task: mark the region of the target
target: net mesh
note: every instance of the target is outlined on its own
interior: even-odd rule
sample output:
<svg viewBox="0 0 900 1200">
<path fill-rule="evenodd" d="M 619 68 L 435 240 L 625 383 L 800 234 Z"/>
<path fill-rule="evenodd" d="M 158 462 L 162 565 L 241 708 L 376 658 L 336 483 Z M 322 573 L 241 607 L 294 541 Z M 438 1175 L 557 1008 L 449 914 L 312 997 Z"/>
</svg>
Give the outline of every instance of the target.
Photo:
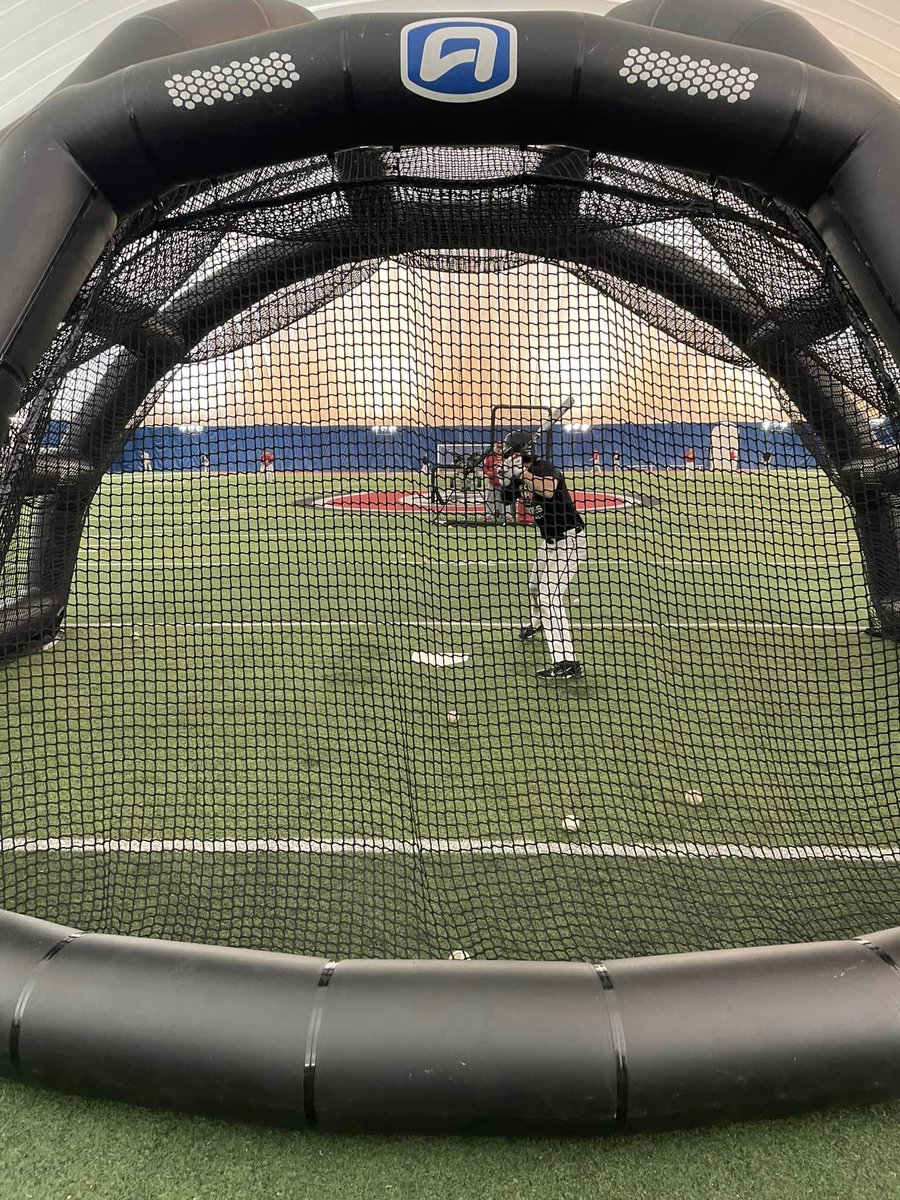
<svg viewBox="0 0 900 1200">
<path fill-rule="evenodd" d="M 50 648 L 5 663 L 0 905 L 85 928 L 323 954 L 584 959 L 853 935 L 897 922 L 898 649 L 866 634 L 872 615 L 854 519 L 832 453 L 803 418 L 808 374 L 849 397 L 857 425 L 887 443 L 893 427 L 892 365 L 818 241 L 794 214 L 745 188 L 623 160 L 561 150 L 405 150 L 342 154 L 185 189 L 123 225 L 35 374 L 0 465 L 0 595 L 8 611 L 72 581 L 62 638 Z M 432 488 L 440 446 L 488 451 L 499 405 L 566 410 L 552 430 L 552 456 L 587 523 L 587 554 L 563 597 L 583 678 L 545 682 L 535 676 L 551 659 L 543 637 L 520 642 L 540 538 L 528 512 L 499 499 L 487 475 L 477 481 L 487 521 L 435 521 Z"/>
</svg>

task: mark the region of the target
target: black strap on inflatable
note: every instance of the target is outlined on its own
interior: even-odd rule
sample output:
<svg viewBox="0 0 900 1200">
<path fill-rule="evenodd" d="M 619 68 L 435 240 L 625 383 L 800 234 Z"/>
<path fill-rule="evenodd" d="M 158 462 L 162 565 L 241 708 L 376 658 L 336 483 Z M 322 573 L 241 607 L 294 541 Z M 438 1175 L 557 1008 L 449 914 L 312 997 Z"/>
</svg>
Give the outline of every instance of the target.
<svg viewBox="0 0 900 1200">
<path fill-rule="evenodd" d="M 878 956 L 884 962 L 896 971 L 900 971 L 900 966 L 894 958 L 888 953 L 865 937 L 857 937 L 855 941 Z"/>
<path fill-rule="evenodd" d="M 83 935 L 79 932 L 73 932 L 53 946 L 38 963 L 27 980 L 18 998 L 10 1028 L 8 1046 L 11 1069 L 15 1078 L 22 1080 L 20 1058 L 20 1043 L 22 1027 L 26 1010 L 40 976 L 63 949 Z"/>
<path fill-rule="evenodd" d="M 328 987 L 338 964 L 334 962 L 327 962 L 322 970 L 317 983 L 316 1000 L 311 1013 L 307 1037 L 303 1081 L 303 1099 L 304 1111 L 307 1127 L 311 1129 L 317 1127 L 317 1117 L 315 1096 L 316 1076 L 319 1040 L 324 1011 L 325 991 Z"/>
<path fill-rule="evenodd" d="M 628 1108 L 628 1076 L 627 1053 L 624 1026 L 613 981 L 608 970 L 604 964 L 598 964 L 594 967 L 605 996 L 606 1005 L 616 1062 L 616 1107 L 614 1126 L 617 1131 L 623 1131 L 627 1122 Z"/>
</svg>

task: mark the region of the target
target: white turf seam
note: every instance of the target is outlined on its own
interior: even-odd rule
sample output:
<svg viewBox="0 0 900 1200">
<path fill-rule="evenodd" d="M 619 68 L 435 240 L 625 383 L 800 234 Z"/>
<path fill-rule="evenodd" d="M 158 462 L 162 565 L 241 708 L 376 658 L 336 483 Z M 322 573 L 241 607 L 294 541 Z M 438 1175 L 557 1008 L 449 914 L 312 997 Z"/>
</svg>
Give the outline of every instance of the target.
<svg viewBox="0 0 900 1200">
<path fill-rule="evenodd" d="M 426 838 L 415 840 L 372 838 L 336 840 L 267 839 L 248 840 L 242 839 L 203 840 L 197 839 L 112 840 L 84 838 L 8 838 L 0 840 L 0 853 L 43 854 L 129 854 L 154 856 L 162 854 L 241 855 L 254 853 L 300 855 L 417 856 L 423 854 L 492 857 L 545 857 L 652 860 L 656 859 L 737 860 L 776 862 L 861 862 L 890 865 L 900 864 L 900 847 L 840 846 L 759 846 L 735 844 L 711 844 L 692 842 L 630 843 L 601 842 L 590 843 L 489 839 L 485 838 L 463 839 Z"/>
<path fill-rule="evenodd" d="M 518 629 L 521 623 L 516 621 L 392 620 L 256 621 L 190 622 L 130 622 L 126 621 L 88 622 L 76 620 L 66 622 L 66 628 L 78 631 L 117 630 L 166 630 L 178 632 L 201 632 L 253 630 L 388 629 L 410 628 L 488 631 Z M 622 631 L 690 630 L 811 633 L 846 633 L 857 634 L 865 631 L 866 626 L 862 624 L 805 623 L 797 622 L 761 622 L 734 620 L 712 621 L 681 620 L 655 621 L 577 620 L 571 623 L 575 629 Z"/>
</svg>

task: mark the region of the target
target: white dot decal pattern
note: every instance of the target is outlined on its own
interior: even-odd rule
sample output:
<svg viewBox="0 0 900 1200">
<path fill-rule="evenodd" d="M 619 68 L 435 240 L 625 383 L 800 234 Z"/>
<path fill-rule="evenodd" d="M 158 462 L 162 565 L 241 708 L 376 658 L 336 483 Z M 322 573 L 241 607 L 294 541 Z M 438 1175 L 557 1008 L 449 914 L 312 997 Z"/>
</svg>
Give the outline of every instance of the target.
<svg viewBox="0 0 900 1200">
<path fill-rule="evenodd" d="M 760 76 L 748 67 L 734 67 L 730 63 L 716 64 L 707 59 L 697 60 L 686 54 L 678 56 L 667 51 L 655 52 L 645 46 L 629 50 L 619 73 L 629 85 L 642 83 L 650 89 L 662 88 L 670 92 L 685 91 L 690 95 L 705 95 L 709 100 L 723 99 L 732 104 L 749 100 Z"/>
<path fill-rule="evenodd" d="M 279 88 L 291 89 L 301 78 L 290 55 L 274 52 L 263 58 L 253 57 L 247 62 L 231 62 L 222 66 L 214 66 L 207 71 L 195 70 L 187 75 L 175 74 L 164 83 L 175 107 L 190 110 L 203 106 L 211 106 L 220 101 L 231 102 L 239 96 L 251 97 L 258 92 L 270 93 Z"/>
</svg>

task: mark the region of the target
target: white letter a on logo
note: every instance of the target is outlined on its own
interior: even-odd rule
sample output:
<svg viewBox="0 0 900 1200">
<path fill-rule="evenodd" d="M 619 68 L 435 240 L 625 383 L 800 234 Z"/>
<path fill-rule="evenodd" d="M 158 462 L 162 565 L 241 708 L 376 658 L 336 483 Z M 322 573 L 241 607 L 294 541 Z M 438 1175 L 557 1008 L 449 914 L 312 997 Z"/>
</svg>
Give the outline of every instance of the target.
<svg viewBox="0 0 900 1200">
<path fill-rule="evenodd" d="M 486 83 L 493 77 L 498 47 L 498 37 L 494 30 L 485 26 L 458 26 L 451 29 L 435 30 L 427 36 L 422 52 L 420 72 L 423 82 L 434 82 L 461 63 L 474 62 L 474 75 L 477 82 Z M 471 39 L 477 41 L 477 47 L 456 50 L 444 55 L 443 48 L 448 40 Z"/>
</svg>

